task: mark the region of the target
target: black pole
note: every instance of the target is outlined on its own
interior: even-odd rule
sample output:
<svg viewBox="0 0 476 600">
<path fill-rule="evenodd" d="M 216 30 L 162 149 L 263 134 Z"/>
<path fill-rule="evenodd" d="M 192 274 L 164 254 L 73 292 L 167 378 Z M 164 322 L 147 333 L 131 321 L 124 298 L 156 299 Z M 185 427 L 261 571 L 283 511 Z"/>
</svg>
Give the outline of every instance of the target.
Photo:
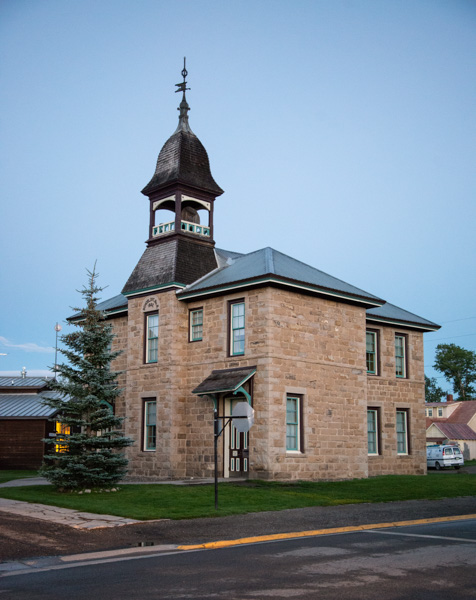
<svg viewBox="0 0 476 600">
<path fill-rule="evenodd" d="M 218 510 L 218 476 L 217 472 L 218 464 L 217 449 L 219 433 L 218 432 L 218 412 L 217 407 L 215 404 L 214 413 L 214 477 L 215 499 L 215 510 Z"/>
</svg>

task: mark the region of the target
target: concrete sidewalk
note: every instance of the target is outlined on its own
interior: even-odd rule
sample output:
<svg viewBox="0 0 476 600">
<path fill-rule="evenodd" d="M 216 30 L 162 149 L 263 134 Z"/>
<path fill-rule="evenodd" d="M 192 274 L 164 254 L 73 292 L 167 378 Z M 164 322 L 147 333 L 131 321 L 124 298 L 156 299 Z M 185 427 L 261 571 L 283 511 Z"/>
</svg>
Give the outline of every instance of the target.
<svg viewBox="0 0 476 600">
<path fill-rule="evenodd" d="M 137 520 L 107 515 L 100 515 L 63 508 L 0 498 L 0 511 L 56 523 L 69 526 L 78 529 L 94 529 L 108 527 L 116 527 L 141 522 Z"/>
</svg>

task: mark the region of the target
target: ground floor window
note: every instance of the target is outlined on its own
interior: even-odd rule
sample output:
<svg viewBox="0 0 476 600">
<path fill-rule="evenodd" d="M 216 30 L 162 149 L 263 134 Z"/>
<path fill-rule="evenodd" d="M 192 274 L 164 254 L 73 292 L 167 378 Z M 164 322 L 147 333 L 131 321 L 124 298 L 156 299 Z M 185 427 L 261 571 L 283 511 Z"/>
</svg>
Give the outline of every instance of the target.
<svg viewBox="0 0 476 600">
<path fill-rule="evenodd" d="M 396 414 L 396 422 L 397 444 L 397 453 L 401 455 L 409 454 L 408 431 L 408 410 L 404 409 L 397 409 Z"/>
<path fill-rule="evenodd" d="M 63 453 L 68 451 L 68 444 L 64 443 L 69 435 L 71 434 L 71 427 L 59 421 L 55 421 L 55 432 L 58 443 L 55 444 L 55 452 Z"/>
<path fill-rule="evenodd" d="M 303 452 L 302 427 L 302 398 L 297 395 L 287 395 L 286 400 L 286 450 L 288 451 Z"/>
<path fill-rule="evenodd" d="M 367 427 L 368 449 L 368 455 L 379 455 L 379 408 L 369 408 L 367 411 Z"/>
<path fill-rule="evenodd" d="M 152 451 L 156 449 L 157 441 L 157 425 L 156 427 L 157 419 L 156 417 L 157 403 L 155 399 L 146 399 L 144 402 L 144 435 L 143 433 L 144 440 L 143 449 L 146 451 Z"/>
</svg>

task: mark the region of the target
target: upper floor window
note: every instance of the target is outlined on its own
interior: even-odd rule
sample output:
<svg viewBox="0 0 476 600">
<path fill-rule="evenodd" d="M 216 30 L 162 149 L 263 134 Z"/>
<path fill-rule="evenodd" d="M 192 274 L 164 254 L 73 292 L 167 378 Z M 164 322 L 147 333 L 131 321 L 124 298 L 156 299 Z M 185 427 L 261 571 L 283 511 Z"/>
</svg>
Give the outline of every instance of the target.
<svg viewBox="0 0 476 600">
<path fill-rule="evenodd" d="M 195 309 L 190 311 L 189 316 L 190 322 L 189 333 L 189 338 L 190 342 L 202 340 L 203 332 L 203 309 L 201 308 L 199 309 Z"/>
<path fill-rule="evenodd" d="M 367 409 L 367 426 L 368 448 L 368 455 L 379 455 L 379 441 L 378 437 L 379 425 L 379 418 L 378 409 Z"/>
<path fill-rule="evenodd" d="M 395 336 L 395 357 L 396 377 L 403 378 L 407 378 L 406 367 L 406 336 L 397 334 Z"/>
<path fill-rule="evenodd" d="M 155 450 L 157 445 L 157 424 L 156 412 L 157 408 L 157 401 L 154 399 L 144 401 L 144 431 L 143 435 L 144 443 L 144 451 L 150 451 Z"/>
<path fill-rule="evenodd" d="M 243 355 L 245 352 L 245 304 L 243 300 L 230 303 L 230 355 Z"/>
<path fill-rule="evenodd" d="M 366 356 L 367 374 L 377 375 L 377 331 L 366 331 Z"/>
<path fill-rule="evenodd" d="M 156 363 L 158 360 L 158 333 L 159 317 L 158 312 L 146 315 L 146 333 L 145 356 L 145 363 Z"/>
<path fill-rule="evenodd" d="M 288 395 L 286 398 L 286 451 L 302 452 L 301 422 L 302 420 L 302 398 L 294 395 Z"/>
<path fill-rule="evenodd" d="M 409 448 L 408 439 L 408 410 L 396 410 L 396 423 L 397 445 L 397 454 L 408 454 L 408 446 Z"/>
<path fill-rule="evenodd" d="M 442 417 L 443 415 L 443 410 L 442 408 L 438 408 L 438 417 Z"/>
</svg>

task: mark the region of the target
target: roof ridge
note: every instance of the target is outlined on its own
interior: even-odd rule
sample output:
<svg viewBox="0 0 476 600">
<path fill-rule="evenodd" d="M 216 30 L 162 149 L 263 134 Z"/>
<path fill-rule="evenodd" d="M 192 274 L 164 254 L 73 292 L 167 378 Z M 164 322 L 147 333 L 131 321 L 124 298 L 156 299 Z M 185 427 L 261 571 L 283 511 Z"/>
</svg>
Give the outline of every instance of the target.
<svg viewBox="0 0 476 600">
<path fill-rule="evenodd" d="M 268 273 L 275 273 L 274 258 L 274 252 L 273 248 L 269 247 L 264 248 L 265 254 L 266 269 Z"/>
</svg>

